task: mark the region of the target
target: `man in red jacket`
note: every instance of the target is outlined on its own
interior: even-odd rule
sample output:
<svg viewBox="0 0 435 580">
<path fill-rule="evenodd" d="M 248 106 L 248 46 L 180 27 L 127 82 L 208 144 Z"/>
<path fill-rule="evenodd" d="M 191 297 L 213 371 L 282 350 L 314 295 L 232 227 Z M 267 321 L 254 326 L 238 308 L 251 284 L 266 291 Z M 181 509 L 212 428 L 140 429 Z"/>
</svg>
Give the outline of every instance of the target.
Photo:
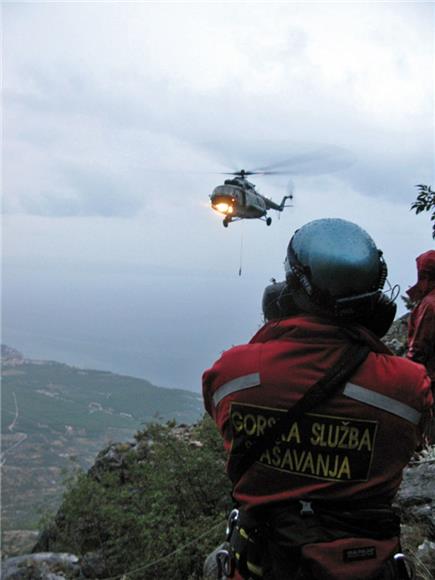
<svg viewBox="0 0 435 580">
<path fill-rule="evenodd" d="M 408 348 L 407 357 L 413 361 L 421 363 L 425 365 L 432 382 L 432 388 L 435 389 L 435 250 L 429 250 L 421 255 L 416 259 L 417 265 L 418 279 L 417 283 L 411 288 L 407 292 L 413 302 L 418 303 L 413 310 L 409 321 L 408 344 Z"/>
<path fill-rule="evenodd" d="M 419 442 L 432 400 L 429 380 L 422 366 L 392 355 L 370 328 L 382 336 L 393 320 L 395 309 L 381 291 L 386 278 L 386 266 L 381 253 L 367 233 L 356 225 L 340 219 L 324 219 L 309 223 L 296 232 L 289 244 L 286 261 L 286 288 L 299 313 L 293 308 L 289 317 L 271 320 L 246 344 L 229 349 L 203 376 L 203 391 L 206 409 L 215 421 L 223 437 L 228 456 L 227 471 L 233 482 L 233 496 L 240 510 L 230 535 L 233 559 L 242 578 L 262 578 L 269 580 L 313 579 L 357 580 L 394 577 L 392 558 L 399 549 L 399 523 L 390 506 L 400 484 L 403 470 Z M 349 349 L 356 344 L 368 346 L 365 359 L 339 388 L 313 408 L 288 422 L 282 419 L 331 370 L 347 364 Z M 250 465 L 239 468 L 252 448 L 262 446 L 261 452 Z M 283 424 L 278 436 L 273 430 L 277 423 Z M 276 436 L 269 441 L 268 434 L 272 429 Z"/>
</svg>

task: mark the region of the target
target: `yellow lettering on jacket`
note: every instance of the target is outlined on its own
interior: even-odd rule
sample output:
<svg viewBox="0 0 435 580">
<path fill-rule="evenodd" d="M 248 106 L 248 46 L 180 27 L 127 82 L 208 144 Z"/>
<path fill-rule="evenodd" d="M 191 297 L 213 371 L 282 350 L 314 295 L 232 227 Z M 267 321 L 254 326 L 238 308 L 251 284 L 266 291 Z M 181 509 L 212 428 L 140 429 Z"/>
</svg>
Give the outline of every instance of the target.
<svg viewBox="0 0 435 580">
<path fill-rule="evenodd" d="M 322 453 L 315 454 L 310 451 L 300 450 L 289 448 L 283 449 L 280 445 L 275 445 L 271 451 L 268 450 L 263 453 L 259 461 L 264 464 L 283 470 L 304 475 L 309 475 L 322 478 L 342 480 L 351 480 L 351 469 L 348 457 L 334 454 Z"/>
<path fill-rule="evenodd" d="M 303 476 L 336 481 L 367 481 L 372 464 L 378 425 L 376 421 L 314 413 L 308 413 L 289 425 L 263 453 L 257 462 L 271 468 Z M 285 410 L 238 403 L 233 403 L 230 410 L 234 449 L 236 453 L 241 449 L 247 449 L 255 444 L 255 440 L 267 436 L 269 429 L 284 417 Z"/>
<path fill-rule="evenodd" d="M 295 423 L 293 423 L 288 433 L 282 435 L 282 441 L 288 442 L 292 442 L 293 440 L 297 443 L 301 443 L 301 437 L 299 429 L 299 425 L 296 421 Z"/>
<path fill-rule="evenodd" d="M 329 424 L 316 422 L 312 424 L 310 441 L 311 445 L 331 449 L 347 449 L 352 450 L 356 449 L 359 451 L 365 447 L 370 452 L 372 448 L 372 440 L 369 428 L 361 429 L 354 426 L 350 426 L 348 422 L 344 422 L 340 425 Z"/>
<path fill-rule="evenodd" d="M 251 413 L 243 414 L 235 410 L 231 415 L 232 423 L 237 433 L 243 433 L 249 436 L 253 436 L 258 437 L 263 435 L 266 428 L 272 426 L 276 421 L 275 417 L 271 416 L 267 417 L 261 414 L 255 414 Z"/>
<path fill-rule="evenodd" d="M 358 447 L 359 452 L 364 446 L 366 447 L 368 451 L 372 451 L 372 442 L 369 429 L 367 427 L 364 432 Z"/>
</svg>

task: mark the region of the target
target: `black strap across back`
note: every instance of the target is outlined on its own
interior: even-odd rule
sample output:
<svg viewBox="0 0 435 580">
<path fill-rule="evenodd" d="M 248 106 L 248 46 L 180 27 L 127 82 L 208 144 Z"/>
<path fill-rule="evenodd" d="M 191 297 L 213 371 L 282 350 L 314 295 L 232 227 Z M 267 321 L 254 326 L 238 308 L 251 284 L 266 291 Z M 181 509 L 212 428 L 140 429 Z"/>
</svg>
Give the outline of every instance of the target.
<svg viewBox="0 0 435 580">
<path fill-rule="evenodd" d="M 348 379 L 367 357 L 371 349 L 366 345 L 359 343 L 352 343 L 340 358 L 335 365 L 330 368 L 322 378 L 309 388 L 305 395 L 273 424 L 264 433 L 257 441 L 242 454 L 232 457 L 228 474 L 234 487 L 246 472 L 261 456 L 282 434 L 293 422 L 312 409 L 332 396 Z"/>
</svg>

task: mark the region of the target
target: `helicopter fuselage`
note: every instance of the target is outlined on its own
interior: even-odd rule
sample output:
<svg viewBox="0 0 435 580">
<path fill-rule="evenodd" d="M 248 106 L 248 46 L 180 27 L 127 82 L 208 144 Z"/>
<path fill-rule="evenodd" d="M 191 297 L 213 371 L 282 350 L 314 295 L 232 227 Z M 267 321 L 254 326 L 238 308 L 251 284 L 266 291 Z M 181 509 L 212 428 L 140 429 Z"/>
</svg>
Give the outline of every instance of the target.
<svg viewBox="0 0 435 580">
<path fill-rule="evenodd" d="M 264 197 L 255 190 L 255 186 L 246 180 L 235 180 L 226 180 L 224 184 L 215 187 L 210 197 L 212 207 L 220 213 L 226 215 L 231 221 L 235 218 L 246 219 L 260 218 L 266 215 L 268 208 Z"/>
<path fill-rule="evenodd" d="M 228 227 L 229 223 L 236 220 L 249 219 L 261 219 L 266 222 L 266 225 L 270 226 L 272 222 L 272 218 L 267 216 L 267 212 L 271 209 L 282 212 L 286 206 L 285 201 L 292 198 L 292 194 L 284 196 L 280 204 L 275 203 L 270 199 L 265 197 L 256 191 L 255 185 L 246 179 L 245 175 L 255 174 L 255 172 L 246 172 L 242 169 L 241 171 L 233 173 L 236 177 L 232 179 L 225 180 L 224 184 L 215 187 L 210 197 L 212 208 L 219 213 L 224 216 L 223 223 L 224 227 Z"/>
</svg>

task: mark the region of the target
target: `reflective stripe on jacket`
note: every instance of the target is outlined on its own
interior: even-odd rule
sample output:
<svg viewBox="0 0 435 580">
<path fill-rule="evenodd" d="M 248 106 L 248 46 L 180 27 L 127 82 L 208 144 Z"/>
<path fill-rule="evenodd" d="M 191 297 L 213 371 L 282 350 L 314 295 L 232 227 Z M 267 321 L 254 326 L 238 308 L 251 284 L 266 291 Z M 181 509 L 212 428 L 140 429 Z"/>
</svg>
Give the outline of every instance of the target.
<svg viewBox="0 0 435 580">
<path fill-rule="evenodd" d="M 349 500 L 371 499 L 375 502 L 390 502 L 400 484 L 402 471 L 420 440 L 422 423 L 432 403 L 429 378 L 422 366 L 392 355 L 378 339 L 361 327 L 352 327 L 352 331 L 369 343 L 373 351 L 337 395 L 288 427 L 285 432 L 244 475 L 234 489 L 234 498 L 246 509 L 275 502 L 306 498 Z M 220 359 L 203 375 L 203 391 L 206 409 L 218 425 L 231 463 L 231 452 L 240 453 L 264 433 L 268 425 L 301 397 L 308 388 L 322 377 L 328 368 L 335 364 L 349 344 L 349 338 L 337 325 L 314 316 L 298 316 L 265 325 L 248 344 L 235 347 L 223 353 Z"/>
</svg>

